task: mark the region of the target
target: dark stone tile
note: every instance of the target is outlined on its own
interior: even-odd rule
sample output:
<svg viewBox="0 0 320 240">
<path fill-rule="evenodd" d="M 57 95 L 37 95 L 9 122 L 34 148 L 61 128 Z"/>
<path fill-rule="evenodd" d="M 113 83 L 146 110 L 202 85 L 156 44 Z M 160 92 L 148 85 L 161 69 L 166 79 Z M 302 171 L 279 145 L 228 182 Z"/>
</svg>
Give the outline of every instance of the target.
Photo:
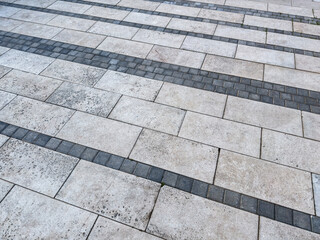
<svg viewBox="0 0 320 240">
<path fill-rule="evenodd" d="M 161 183 L 162 177 L 163 179 L 164 171 L 165 170 L 155 167 L 151 167 L 150 173 L 148 179 L 156 182 Z"/>
<path fill-rule="evenodd" d="M 0 134 L 8 125 L 8 124 L 3 122 L 0 122 Z"/>
<path fill-rule="evenodd" d="M 275 220 L 286 223 L 292 225 L 293 223 L 293 214 L 292 209 L 291 209 L 277 205 L 275 205 Z"/>
<path fill-rule="evenodd" d="M 142 163 L 138 163 L 136 166 L 135 170 L 134 170 L 133 174 L 139 177 L 147 178 L 150 168 L 150 166 Z"/>
<path fill-rule="evenodd" d="M 164 174 L 163 178 L 161 182 L 166 185 L 173 187 L 175 186 L 177 181 L 178 175 L 174 173 L 167 171 L 165 171 Z"/>
<path fill-rule="evenodd" d="M 114 155 L 110 155 L 112 156 L 110 157 L 108 162 L 107 162 L 106 166 L 114 169 L 118 169 L 116 170 L 120 169 L 121 166 L 124 160 L 124 158 L 119 156 Z"/>
<path fill-rule="evenodd" d="M 208 196 L 207 195 L 208 188 L 209 184 L 201 181 L 195 180 L 194 179 L 192 188 L 191 193 L 192 193 L 199 196 L 204 197 Z"/>
<path fill-rule="evenodd" d="M 236 192 L 229 190 L 225 190 L 224 203 L 226 204 L 234 207 L 239 208 L 240 204 L 240 194 Z"/>
<path fill-rule="evenodd" d="M 18 128 L 18 127 L 13 125 L 9 125 L 0 133 L 9 137 L 11 137 Z"/>
<path fill-rule="evenodd" d="M 48 142 L 51 138 L 50 136 L 42 134 L 39 134 L 38 138 L 37 138 L 35 142 L 34 140 L 34 144 L 35 144 L 39 146 L 44 147 Z"/>
<path fill-rule="evenodd" d="M 101 152 L 102 151 L 98 152 L 98 153 L 94 159 L 93 162 L 101 165 L 106 165 L 106 164 L 109 159 L 111 155 L 111 154 L 105 152 Z"/>
<path fill-rule="evenodd" d="M 188 192 L 191 192 L 192 187 L 193 183 L 193 179 L 190 178 L 185 176 L 179 175 L 176 183 L 176 187 L 181 190 Z"/>
<path fill-rule="evenodd" d="M 247 211 L 254 213 L 258 212 L 257 211 L 258 204 L 258 200 L 255 198 L 249 196 L 243 195 L 241 195 L 240 208 Z"/>
<path fill-rule="evenodd" d="M 47 148 L 52 150 L 56 150 L 59 145 L 60 144 L 62 140 L 54 138 L 51 138 L 47 143 L 45 146 Z"/>
<path fill-rule="evenodd" d="M 127 173 L 131 173 L 129 174 L 133 173 L 134 170 L 137 164 L 138 163 L 132 160 L 126 159 L 125 158 L 120 168 L 120 171 L 126 172 Z"/>
<path fill-rule="evenodd" d="M 12 135 L 12 137 L 20 140 L 24 138 L 23 137 L 27 134 L 29 130 L 22 128 L 18 128 L 16 132 Z"/>
<path fill-rule="evenodd" d="M 293 225 L 307 230 L 311 230 L 311 218 L 309 214 L 304 213 L 297 211 L 294 210 L 293 213 Z"/>
<path fill-rule="evenodd" d="M 316 233 L 320 233 L 320 217 L 314 216 L 311 217 L 312 223 L 312 231 Z"/>
<path fill-rule="evenodd" d="M 275 212 L 275 208 L 274 204 L 261 200 L 258 200 L 258 215 L 259 215 L 269 218 L 274 219 L 274 214 L 275 216 L 274 210 Z"/>
<path fill-rule="evenodd" d="M 86 148 L 82 154 L 80 158 L 86 160 L 90 161 L 92 162 L 98 152 L 99 151 L 91 148 Z"/>
<path fill-rule="evenodd" d="M 207 196 L 207 198 L 218 202 L 223 202 L 224 196 L 224 189 L 220 187 L 212 185 L 209 185 Z"/>
<path fill-rule="evenodd" d="M 39 134 L 35 132 L 29 131 L 23 139 L 25 141 L 31 143 L 37 138 Z"/>
<path fill-rule="evenodd" d="M 77 158 L 80 158 L 81 154 L 83 153 L 86 147 L 82 145 L 76 144 L 74 144 L 70 150 L 68 154 Z"/>
</svg>

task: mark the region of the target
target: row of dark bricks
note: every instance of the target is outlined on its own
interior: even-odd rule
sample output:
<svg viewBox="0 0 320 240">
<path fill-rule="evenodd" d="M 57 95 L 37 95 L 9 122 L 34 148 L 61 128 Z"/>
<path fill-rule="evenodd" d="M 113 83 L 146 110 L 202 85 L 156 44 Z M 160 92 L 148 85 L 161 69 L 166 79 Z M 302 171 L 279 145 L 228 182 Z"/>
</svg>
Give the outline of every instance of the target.
<svg viewBox="0 0 320 240">
<path fill-rule="evenodd" d="M 189 193 L 215 201 L 236 208 L 291 225 L 320 234 L 320 218 L 306 213 L 301 212 L 246 195 L 185 176 L 156 167 L 145 164 L 129 159 L 71 142 L 9 124 L 0 121 L 0 133 L 7 136 L 71 156 L 95 163 L 101 165 L 146 179 L 176 188 Z"/>
<path fill-rule="evenodd" d="M 313 91 L 266 82 L 240 77 L 212 72 L 149 60 L 103 51 L 95 49 L 49 40 L 12 33 L 8 32 L 0 31 L 0 45 L 6 47 L 37 54 L 50 57 L 74 62 L 102 68 L 144 77 L 191 87 L 253 100 L 315 113 L 320 114 L 320 93 Z"/>
<path fill-rule="evenodd" d="M 164 32 L 175 34 L 184 35 L 216 40 L 225 42 L 236 43 L 243 45 L 253 46 L 263 48 L 271 49 L 281 51 L 290 52 L 294 52 L 298 54 L 310 55 L 311 56 L 320 57 L 320 53 L 316 52 L 299 49 L 288 48 L 270 44 L 265 44 L 223 37 L 215 36 L 208 34 L 203 34 L 166 28 L 143 24 L 117 20 L 113 19 L 100 17 L 57 10 L 23 5 L 11 3 L 4 2 L 0 2 L 0 5 L 9 6 L 17 8 L 26 9 L 36 11 L 44 12 L 85 19 L 116 24 L 127 26 Z M 302 33 L 261 27 L 254 26 L 237 23 L 201 18 L 197 17 L 183 16 L 174 14 L 151 11 L 140 9 L 123 7 L 119 6 L 99 3 L 82 1 L 83 3 L 111 8 L 155 15 L 177 18 L 190 20 L 195 21 L 208 22 L 216 24 L 261 31 L 266 32 L 270 32 L 301 37 L 315 39 L 320 40 L 320 36 L 316 35 Z M 72 0 L 66 0 L 64 1 L 79 2 Z"/>
</svg>

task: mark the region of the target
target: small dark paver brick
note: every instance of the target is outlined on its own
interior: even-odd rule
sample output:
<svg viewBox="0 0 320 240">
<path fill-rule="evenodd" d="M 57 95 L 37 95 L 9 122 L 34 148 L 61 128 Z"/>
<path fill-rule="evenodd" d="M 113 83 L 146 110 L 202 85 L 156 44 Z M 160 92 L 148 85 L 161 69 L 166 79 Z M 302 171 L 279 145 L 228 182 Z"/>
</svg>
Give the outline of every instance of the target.
<svg viewBox="0 0 320 240">
<path fill-rule="evenodd" d="M 292 209 L 291 209 L 277 205 L 275 205 L 275 220 L 286 223 L 292 225 L 293 221 L 293 213 Z"/>
<path fill-rule="evenodd" d="M 85 160 L 90 161 L 92 162 L 98 152 L 99 151 L 91 148 L 86 148 L 83 153 L 82 153 L 80 158 Z"/>
<path fill-rule="evenodd" d="M 47 143 L 45 146 L 47 148 L 52 150 L 56 150 L 57 148 L 60 144 L 62 140 L 54 138 L 51 138 Z"/>
<path fill-rule="evenodd" d="M 193 183 L 193 179 L 190 178 L 185 176 L 179 175 L 176 183 L 176 187 L 181 190 L 188 192 L 191 192 L 192 187 Z"/>
<path fill-rule="evenodd" d="M 208 189 L 209 184 L 206 183 L 201 181 L 195 180 L 194 179 L 193 184 L 191 192 L 192 193 L 199 196 L 204 197 L 206 197 Z"/>
<path fill-rule="evenodd" d="M 63 140 L 60 144 L 56 150 L 57 151 L 61 153 L 67 154 L 70 150 L 74 144 L 72 142 L 66 141 Z"/>
<path fill-rule="evenodd" d="M 275 216 L 274 211 L 275 207 L 274 204 L 261 200 L 258 200 L 258 215 L 259 215 L 269 218 L 274 219 L 274 214 Z"/>
<path fill-rule="evenodd" d="M 24 138 L 23 137 L 28 133 L 28 130 L 27 129 L 19 128 L 18 128 L 16 132 L 12 135 L 12 137 L 20 140 Z"/>
<path fill-rule="evenodd" d="M 133 173 L 134 170 L 137 164 L 137 162 L 132 160 L 126 159 L 125 158 L 120 168 L 120 171 L 126 172 L 127 173 L 131 173 L 129 174 Z"/>
<path fill-rule="evenodd" d="M 139 177 L 147 178 L 148 174 L 150 170 L 150 166 L 145 164 L 139 163 L 136 166 L 136 167 L 133 173 L 133 174 Z"/>
<path fill-rule="evenodd" d="M 257 199 L 249 196 L 243 195 L 241 195 L 240 208 L 247 211 L 254 213 L 258 212 L 257 211 L 258 202 Z"/>
<path fill-rule="evenodd" d="M 207 198 L 218 202 L 223 202 L 224 196 L 224 189 L 220 187 L 212 185 L 209 185 L 208 191 Z"/>
<path fill-rule="evenodd" d="M 110 157 L 108 162 L 107 162 L 106 166 L 114 169 L 118 169 L 116 170 L 120 169 L 121 166 L 124 160 L 124 158 L 119 156 L 114 155 L 110 155 L 112 156 Z"/>
<path fill-rule="evenodd" d="M 35 132 L 29 131 L 23 139 L 25 141 L 30 143 L 34 142 L 34 141 L 38 136 L 39 134 Z"/>
<path fill-rule="evenodd" d="M 224 203 L 231 206 L 238 208 L 239 208 L 240 204 L 240 194 L 236 192 L 228 190 L 225 190 Z"/>
<path fill-rule="evenodd" d="M 148 175 L 148 179 L 156 182 L 161 183 L 162 178 L 164 174 L 164 170 L 156 167 L 151 167 L 149 177 Z"/>
<path fill-rule="evenodd" d="M 3 122 L 0 122 L 0 134 L 8 125 L 8 124 Z"/>
<path fill-rule="evenodd" d="M 314 216 L 311 217 L 312 225 L 312 231 L 316 233 L 320 233 L 320 217 Z"/>
<path fill-rule="evenodd" d="M 167 171 L 165 171 L 163 177 L 162 181 L 161 182 L 169 186 L 174 187 L 176 184 L 178 176 L 177 174 Z"/>
<path fill-rule="evenodd" d="M 82 145 L 76 144 L 74 144 L 70 150 L 68 154 L 74 157 L 79 158 L 80 158 L 81 155 L 84 151 L 86 147 Z"/>
<path fill-rule="evenodd" d="M 309 214 L 304 213 L 297 211 L 293 211 L 293 225 L 307 230 L 311 230 L 311 218 Z"/>
<path fill-rule="evenodd" d="M 104 152 L 99 151 L 95 158 L 94 158 L 93 162 L 98 164 L 103 165 L 105 166 L 107 162 L 111 156 L 111 154 Z"/>
<path fill-rule="evenodd" d="M 34 144 L 35 144 L 39 146 L 44 147 L 48 142 L 51 138 L 50 136 L 42 134 L 39 134 L 38 138 L 37 138 L 35 142 L 34 140 Z"/>
<path fill-rule="evenodd" d="M 18 128 L 17 126 L 12 125 L 8 125 L 2 132 L 1 134 L 5 135 L 9 137 L 11 137 Z"/>
</svg>

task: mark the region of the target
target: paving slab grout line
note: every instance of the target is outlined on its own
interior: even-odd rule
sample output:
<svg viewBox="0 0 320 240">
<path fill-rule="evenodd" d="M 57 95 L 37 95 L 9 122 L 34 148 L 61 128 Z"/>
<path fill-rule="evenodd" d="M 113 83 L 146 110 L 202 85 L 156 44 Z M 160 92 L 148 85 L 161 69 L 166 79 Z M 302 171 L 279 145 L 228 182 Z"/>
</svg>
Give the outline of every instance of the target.
<svg viewBox="0 0 320 240">
<path fill-rule="evenodd" d="M 320 217 L 284 207 L 291 213 L 301 214 L 304 216 L 308 216 L 308 222 L 307 229 L 302 226 L 295 225 L 286 219 L 278 218 L 274 211 L 278 208 L 284 208 L 283 206 L 266 201 L 227 189 L 195 179 L 163 169 L 146 164 L 127 158 L 125 159 L 122 157 L 112 154 L 106 152 L 93 149 L 96 153 L 94 159 L 88 158 L 84 158 L 83 154 L 86 150 L 83 151 L 81 156 L 76 156 L 69 151 L 62 153 L 64 154 L 82 159 L 88 161 L 116 170 L 120 171 L 155 182 L 170 186 L 177 189 L 211 200 L 255 214 L 259 216 L 263 216 L 278 221 L 283 222 L 292 226 L 297 227 L 320 234 Z M 34 130 L 29 130 L 24 136 L 17 137 L 12 133 L 6 136 L 20 140 L 61 153 L 57 148 L 53 148 L 47 145 L 52 138 L 62 142 L 65 141 L 45 134 L 35 132 Z M 128 171 L 119 167 L 108 166 L 108 163 L 102 164 L 95 161 L 99 153 L 109 155 L 108 160 L 113 156 L 122 162 L 121 166 L 125 160 L 130 161 L 135 163 L 135 169 Z M 23 128 L 0 121 L 0 134 L 8 127 L 17 127 L 15 133 L 18 129 L 27 130 Z M 258 205 L 246 206 L 242 206 L 243 198 L 249 198 L 254 200 Z M 146 174 L 137 173 L 135 170 L 139 164 L 147 167 Z M 175 177 L 173 182 L 166 182 L 165 176 L 169 174 Z M 37 135 L 37 137 L 31 140 L 25 137 L 30 133 Z M 223 193 L 223 198 L 216 198 L 217 190 L 222 191 Z M 37 140 L 40 136 L 46 136 L 46 142 L 38 142 Z M 179 184 L 179 179 L 187 180 L 184 185 Z M 201 187 L 197 187 L 197 183 L 206 187 L 204 192 Z M 70 149 L 75 146 L 83 146 L 75 143 L 71 143 L 73 144 Z M 268 211 L 268 207 L 272 209 L 271 213 Z M 151 175 L 151 172 L 156 172 L 156 174 Z M 84 146 L 87 149 L 92 149 L 88 147 Z M 303 221 L 303 216 L 300 220 Z"/>
<path fill-rule="evenodd" d="M 271 83 L 247 78 L 213 72 L 166 63 L 99 50 L 92 48 L 29 36 L 10 32 L 0 31 L 0 46 L 6 47 L 26 52 L 87 65 L 120 72 L 161 81 L 220 93 L 271 104 L 320 114 L 320 92 Z M 297 99 L 298 95 L 301 100 Z"/>
</svg>

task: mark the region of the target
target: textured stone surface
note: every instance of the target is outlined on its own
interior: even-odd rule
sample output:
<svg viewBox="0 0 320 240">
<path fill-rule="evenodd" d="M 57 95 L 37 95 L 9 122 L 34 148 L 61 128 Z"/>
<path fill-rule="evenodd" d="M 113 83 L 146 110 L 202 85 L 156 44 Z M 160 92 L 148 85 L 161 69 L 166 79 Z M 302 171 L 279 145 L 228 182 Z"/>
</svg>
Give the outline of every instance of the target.
<svg viewBox="0 0 320 240">
<path fill-rule="evenodd" d="M 123 20 L 126 21 L 136 23 L 144 24 L 161 27 L 165 27 L 169 22 L 171 19 L 172 18 L 161 16 L 151 15 L 142 13 L 132 12 Z"/>
<path fill-rule="evenodd" d="M 244 19 L 244 24 L 249 25 L 260 27 L 270 28 L 282 30 L 287 31 L 292 31 L 292 23 L 291 21 L 266 18 L 255 16 L 246 15 Z"/>
<path fill-rule="evenodd" d="M 0 18 L 1 21 L 0 30 L 5 31 L 10 31 L 22 24 L 24 22 L 20 21 L 11 19 L 4 18 Z"/>
<path fill-rule="evenodd" d="M 24 21 L 28 21 L 36 23 L 40 23 L 45 24 L 55 17 L 56 15 L 48 13 L 41 12 L 28 10 L 26 9 L 22 9 L 24 10 L 19 11 L 11 17 L 11 18 Z"/>
<path fill-rule="evenodd" d="M 4 135 L 0 134 L 0 147 L 4 145 L 3 144 L 10 138 Z"/>
<path fill-rule="evenodd" d="M 62 28 L 58 28 L 56 27 L 50 26 L 34 23 L 22 23 L 24 24 L 20 25 L 11 31 L 13 32 L 25 35 L 42 38 L 49 39 L 53 38 L 56 35 L 62 30 Z"/>
<path fill-rule="evenodd" d="M 150 165 L 155 166 L 193 178 L 212 183 L 215 170 L 218 152 L 216 148 L 211 147 L 191 141 L 149 130 L 143 130 L 130 156 L 133 159 Z"/>
<path fill-rule="evenodd" d="M 214 32 L 216 28 L 216 24 L 209 23 L 203 22 L 198 22 L 189 20 L 174 18 L 173 17 L 167 27 L 170 28 L 184 31 L 188 31 L 198 33 L 208 34 L 213 35 Z"/>
<path fill-rule="evenodd" d="M 9 17 L 13 15 L 17 12 L 21 10 L 18 8 L 4 6 L 0 6 L 0 17 Z"/>
<path fill-rule="evenodd" d="M 242 23 L 243 21 L 244 15 L 242 14 L 229 12 L 215 11 L 217 10 L 202 9 L 198 15 L 198 17 L 206 18 L 216 20 L 231 22 L 238 23 Z"/>
<path fill-rule="evenodd" d="M 86 239 L 96 218 L 95 214 L 88 212 L 53 199 L 20 187 L 15 186 L 3 201 L 0 206 L 0 239 L 39 239 L 50 239 L 54 238 L 63 239 Z"/>
<path fill-rule="evenodd" d="M 108 36 L 123 38 L 130 39 L 134 36 L 139 29 L 139 28 L 125 26 L 103 22 L 97 22 L 90 28 L 89 32 L 100 34 Z"/>
<path fill-rule="evenodd" d="M 171 4 L 163 3 L 155 10 L 158 12 L 162 12 L 174 14 L 179 15 L 189 16 L 193 17 L 197 17 L 200 11 L 200 9 L 198 8 L 193 8 Z"/>
<path fill-rule="evenodd" d="M 306 112 L 303 111 L 302 114 L 303 123 L 304 131 L 304 137 L 305 137 L 320 141 L 320 117 L 318 114 L 314 114 Z"/>
<path fill-rule="evenodd" d="M 123 6 L 128 7 L 141 9 L 153 11 L 161 4 L 156 2 L 152 2 L 141 0 L 137 0 L 133 1 L 129 0 L 122 0 L 116 5 L 121 6 Z M 109 4 L 109 1 L 108 2 Z"/>
<path fill-rule="evenodd" d="M 126 11 L 114 9 L 101 7 L 96 6 L 92 6 L 90 9 L 85 12 L 86 15 L 90 15 L 105 18 L 109 18 L 117 20 L 123 20 L 129 13 L 129 11 Z M 104 1 L 103 3 L 105 3 Z"/>
<path fill-rule="evenodd" d="M 257 239 L 258 216 L 220 204 L 182 191 L 165 186 L 161 190 L 148 226 L 147 231 L 151 233 L 166 239 L 247 239 Z"/>
<path fill-rule="evenodd" d="M 69 175 L 78 161 L 78 159 L 68 156 L 43 148 L 24 142 L 14 139 L 10 139 L 0 150 L 0 177 L 3 179 L 53 197 L 57 192 Z"/>
<path fill-rule="evenodd" d="M 16 97 L 16 95 L 14 94 L 2 91 L 0 91 L 0 110 L 5 107 L 8 103 Z"/>
<path fill-rule="evenodd" d="M 76 13 L 83 13 L 90 8 L 90 5 L 81 4 L 77 3 L 61 1 L 56 1 L 56 2 L 49 6 L 48 8 L 51 9 L 55 9 L 55 10 L 71 12 Z"/>
<path fill-rule="evenodd" d="M 76 30 L 87 31 L 95 22 L 95 21 L 84 19 L 66 16 L 58 15 L 58 16 L 51 20 L 48 24 L 49 25 L 66 28 Z"/>
<path fill-rule="evenodd" d="M 160 184 L 156 183 L 124 173 L 107 168 L 85 161 L 80 162 L 58 194 L 57 198 L 72 204 L 99 214 L 142 230 L 146 228 L 153 207 L 160 188 Z"/>
<path fill-rule="evenodd" d="M 320 216 L 320 175 L 314 174 L 312 174 L 312 178 L 314 194 L 314 198 L 316 214 L 318 216 Z"/>
<path fill-rule="evenodd" d="M 302 70 L 309 71 L 313 72 L 320 73 L 320 58 L 316 57 L 309 56 L 298 54 L 295 55 L 296 64 L 296 68 Z"/>
<path fill-rule="evenodd" d="M 293 23 L 294 31 L 296 32 L 305 33 L 305 34 L 320 35 L 320 27 L 318 25 L 314 25 L 303 23 L 295 22 Z"/>
<path fill-rule="evenodd" d="M 2 180 L 0 180 L 0 203 L 2 200 L 10 190 L 13 186 L 14 185 L 10 183 Z M 1 135 L 0 137 L 1 139 Z"/>
</svg>

